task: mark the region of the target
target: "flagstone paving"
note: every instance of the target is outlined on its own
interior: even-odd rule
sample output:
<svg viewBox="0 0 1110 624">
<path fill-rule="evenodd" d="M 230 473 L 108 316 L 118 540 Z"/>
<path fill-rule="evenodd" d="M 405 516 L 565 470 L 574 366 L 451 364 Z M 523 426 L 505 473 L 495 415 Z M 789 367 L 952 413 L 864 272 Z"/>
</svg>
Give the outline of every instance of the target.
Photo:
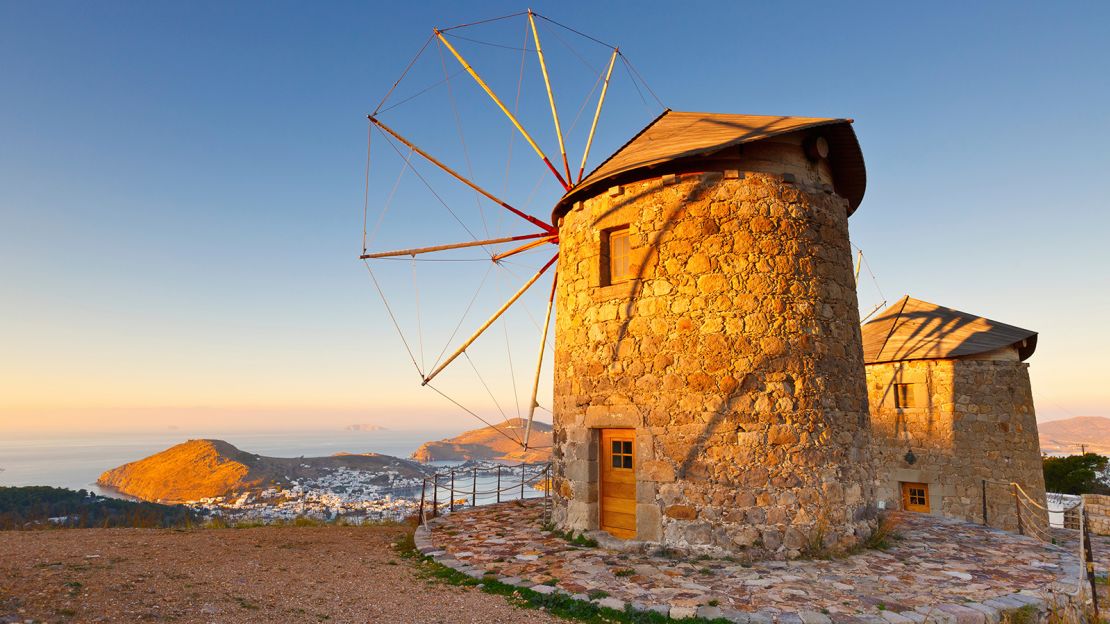
<svg viewBox="0 0 1110 624">
<path fill-rule="evenodd" d="M 755 624 L 820 624 L 862 622 L 890 624 L 920 624 L 926 620 L 954 624 L 997 624 L 1001 616 L 1031 603 L 1039 611 L 1075 608 L 1080 567 L 1075 553 L 1043 542 L 972 524 L 921 514 L 897 514 L 898 537 L 887 550 L 867 550 L 853 556 L 824 560 L 769 561 L 745 563 L 736 560 L 686 557 L 646 546 L 641 553 L 577 546 L 542 528 L 542 503 L 507 503 L 463 510 L 434 520 L 416 533 L 417 548 L 437 561 L 477 578 L 492 574 L 504 582 L 546 593 L 561 592 L 617 609 L 653 610 L 676 618 L 698 616 Z"/>
</svg>

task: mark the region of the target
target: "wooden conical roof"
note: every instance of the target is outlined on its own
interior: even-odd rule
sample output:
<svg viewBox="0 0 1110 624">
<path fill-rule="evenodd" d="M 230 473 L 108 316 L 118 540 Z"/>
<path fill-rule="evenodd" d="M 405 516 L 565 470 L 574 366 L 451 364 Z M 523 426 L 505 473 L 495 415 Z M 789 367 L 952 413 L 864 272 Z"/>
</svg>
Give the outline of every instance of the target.
<svg viewBox="0 0 1110 624">
<path fill-rule="evenodd" d="M 863 325 L 862 332 L 865 363 L 873 363 L 925 359 L 951 359 L 984 353 L 1010 346 L 1017 347 L 1021 361 L 1027 359 L 1035 350 L 1037 336 L 1035 332 L 912 298 L 907 295 L 879 314 L 877 318 Z"/>
<path fill-rule="evenodd" d="M 862 200 L 866 185 L 866 173 L 861 150 L 851 125 L 852 119 L 748 115 L 673 111 L 668 109 L 604 161 L 561 199 L 555 209 L 555 216 L 565 213 L 573 203 L 638 171 L 645 177 L 658 174 L 652 170 L 677 160 L 711 154 L 732 146 L 764 140 L 775 136 L 821 126 L 830 146 L 829 160 L 837 193 L 849 200 L 849 214 L 854 211 Z"/>
</svg>

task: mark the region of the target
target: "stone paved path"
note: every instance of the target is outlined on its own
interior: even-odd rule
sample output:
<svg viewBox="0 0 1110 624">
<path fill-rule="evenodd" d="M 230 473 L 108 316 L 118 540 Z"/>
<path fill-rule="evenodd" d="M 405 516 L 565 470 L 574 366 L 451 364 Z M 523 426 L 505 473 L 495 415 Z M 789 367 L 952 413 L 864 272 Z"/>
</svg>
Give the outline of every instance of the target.
<svg viewBox="0 0 1110 624">
<path fill-rule="evenodd" d="M 899 538 L 889 550 L 870 550 L 844 559 L 745 563 L 730 560 L 675 558 L 651 554 L 580 547 L 541 529 L 541 506 L 535 502 L 502 504 L 461 511 L 431 522 L 431 531 L 418 530 L 418 547 L 441 563 L 477 577 L 493 572 L 504 581 L 545 592 L 561 591 L 620 609 L 627 603 L 640 610 L 653 609 L 677 618 L 696 614 L 705 617 L 725 617 L 735 622 L 811 624 L 868 621 L 901 624 L 930 620 L 955 624 L 993 624 L 1004 613 L 1031 603 L 1043 610 L 1046 605 L 1072 605 L 1075 601 L 1063 593 L 1075 590 L 1079 570 L 1077 558 L 1069 551 L 1034 540 L 975 525 L 921 514 L 899 515 Z"/>
</svg>

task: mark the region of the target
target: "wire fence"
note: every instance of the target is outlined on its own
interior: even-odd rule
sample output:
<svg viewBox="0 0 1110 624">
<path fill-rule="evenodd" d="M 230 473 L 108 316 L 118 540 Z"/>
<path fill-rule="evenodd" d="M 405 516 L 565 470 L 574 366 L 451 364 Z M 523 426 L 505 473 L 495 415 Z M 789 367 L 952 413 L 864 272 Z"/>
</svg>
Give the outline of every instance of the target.
<svg viewBox="0 0 1110 624">
<path fill-rule="evenodd" d="M 423 479 L 420 495 L 419 517 L 422 524 L 426 524 L 428 519 L 463 508 L 531 498 L 543 498 L 543 519 L 545 523 L 549 520 L 551 508 L 551 462 L 508 465 L 491 462 L 474 462 L 468 464 L 437 470 L 434 474 Z"/>
</svg>

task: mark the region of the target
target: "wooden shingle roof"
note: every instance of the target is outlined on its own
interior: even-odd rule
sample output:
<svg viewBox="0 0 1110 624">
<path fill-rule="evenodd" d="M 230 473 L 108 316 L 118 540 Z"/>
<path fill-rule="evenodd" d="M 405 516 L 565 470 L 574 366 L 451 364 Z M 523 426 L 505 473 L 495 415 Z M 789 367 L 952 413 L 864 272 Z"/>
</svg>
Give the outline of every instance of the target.
<svg viewBox="0 0 1110 624">
<path fill-rule="evenodd" d="M 1035 332 L 912 298 L 907 295 L 862 327 L 863 346 L 865 363 L 873 363 L 925 359 L 949 359 L 985 353 L 1009 346 L 1016 347 L 1022 361 L 1031 356 L 1036 347 L 1037 333 Z"/>
<path fill-rule="evenodd" d="M 849 215 L 857 208 L 862 199 L 866 185 L 866 174 L 861 150 L 851 125 L 852 119 L 745 115 L 672 111 L 668 109 L 604 161 L 561 199 L 555 209 L 556 215 L 564 213 L 574 201 L 596 193 L 593 189 L 604 188 L 616 177 L 637 170 L 648 170 L 679 159 L 714 153 L 729 147 L 764 140 L 775 136 L 822 126 L 830 147 L 829 160 L 837 193 L 849 200 Z"/>
</svg>

